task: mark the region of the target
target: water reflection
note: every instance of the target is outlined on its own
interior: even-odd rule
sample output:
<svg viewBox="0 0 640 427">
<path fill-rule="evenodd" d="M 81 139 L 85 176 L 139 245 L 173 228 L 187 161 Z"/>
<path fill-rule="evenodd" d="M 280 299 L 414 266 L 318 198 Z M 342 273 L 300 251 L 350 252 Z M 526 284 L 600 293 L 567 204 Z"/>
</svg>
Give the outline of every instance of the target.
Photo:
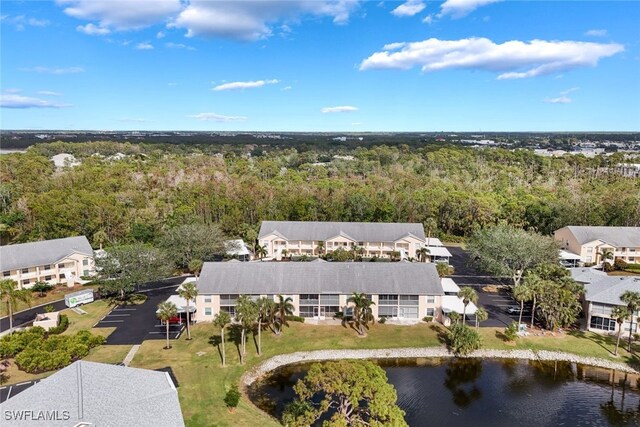
<svg viewBox="0 0 640 427">
<path fill-rule="evenodd" d="M 584 366 L 566 362 L 547 362 L 514 360 L 434 359 L 404 359 L 379 361 L 398 394 L 398 404 L 406 413 L 406 420 L 412 426 L 457 426 L 461 425 L 484 426 L 578 426 L 640 426 L 640 395 L 638 391 L 640 377 L 622 372 Z M 291 386 L 305 374 L 308 364 L 283 368 L 250 389 L 251 399 L 265 411 L 279 418 L 285 405 L 295 397 Z"/>
</svg>

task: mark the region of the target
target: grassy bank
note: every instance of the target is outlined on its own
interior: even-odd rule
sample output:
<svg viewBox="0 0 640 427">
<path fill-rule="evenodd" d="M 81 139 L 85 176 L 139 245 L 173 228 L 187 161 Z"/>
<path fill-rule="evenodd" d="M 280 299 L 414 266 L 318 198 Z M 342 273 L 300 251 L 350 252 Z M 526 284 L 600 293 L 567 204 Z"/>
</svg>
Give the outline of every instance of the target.
<svg viewBox="0 0 640 427">
<path fill-rule="evenodd" d="M 277 425 L 276 421 L 260 411 L 244 398 L 235 413 L 229 413 L 223 402 L 224 394 L 230 385 L 238 382 L 243 372 L 274 355 L 308 350 L 329 349 L 362 349 L 440 346 L 443 327 L 423 325 L 412 326 L 374 325 L 366 338 L 358 338 L 354 331 L 337 326 L 317 326 L 293 323 L 279 338 L 270 333 L 263 334 L 263 356 L 257 356 L 255 345 L 250 341 L 247 346 L 248 356 L 245 366 L 238 366 L 238 350 L 231 340 L 227 344 L 227 367 L 222 369 L 219 349 L 214 344 L 219 333 L 218 328 L 208 324 L 196 325 L 192 332 L 193 340 L 187 341 L 184 336 L 179 340 L 172 343 L 173 349 L 163 351 L 164 341 L 157 340 L 144 342 L 131 366 L 152 369 L 171 367 L 178 382 L 178 389 L 184 417 L 188 426 L 230 426 Z M 638 359 L 621 348 L 619 357 L 613 357 L 612 353 L 615 342 L 612 337 L 604 337 L 591 333 L 561 334 L 522 338 L 516 343 L 505 343 L 501 338 L 502 329 L 480 328 L 485 348 L 506 349 L 528 349 L 562 351 L 580 355 L 636 364 Z M 206 353 L 198 356 L 198 352 Z"/>
<path fill-rule="evenodd" d="M 32 298 L 29 304 L 19 301 L 16 307 L 13 307 L 13 312 L 15 313 L 45 304 L 64 299 L 65 295 L 70 293 L 92 288 L 97 288 L 97 285 L 93 286 L 86 286 L 76 285 L 70 288 L 65 285 L 58 286 L 55 286 L 52 290 L 47 292 L 44 296 L 40 297 L 38 292 L 34 292 L 31 294 Z M 0 304 L 0 317 L 8 316 L 8 310 L 5 304 Z M 42 312 L 44 312 L 44 307 L 42 307 Z"/>
</svg>

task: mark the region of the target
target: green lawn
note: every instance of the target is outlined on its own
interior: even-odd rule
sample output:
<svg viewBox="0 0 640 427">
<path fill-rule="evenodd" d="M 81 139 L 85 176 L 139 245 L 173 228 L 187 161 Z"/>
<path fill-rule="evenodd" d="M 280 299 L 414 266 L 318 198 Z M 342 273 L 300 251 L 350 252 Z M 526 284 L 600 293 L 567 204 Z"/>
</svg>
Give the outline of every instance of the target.
<svg viewBox="0 0 640 427">
<path fill-rule="evenodd" d="M 243 372 L 274 355 L 304 350 L 332 349 L 417 347 L 440 346 L 438 334 L 442 329 L 437 326 L 433 328 L 424 324 L 413 326 L 374 325 L 366 338 L 358 338 L 354 331 L 337 326 L 318 326 L 292 323 L 290 328 L 286 329 L 281 337 L 275 337 L 271 332 L 263 335 L 263 356 L 257 357 L 255 346 L 248 342 L 247 364 L 243 367 L 238 366 L 238 356 L 234 343 L 227 344 L 227 368 L 222 368 L 218 348 L 209 343 L 211 337 L 219 334 L 218 328 L 209 324 L 196 325 L 192 331 L 193 340 L 187 341 L 184 334 L 178 341 L 172 342 L 173 349 L 163 351 L 164 341 L 144 341 L 131 366 L 152 369 L 171 367 L 178 381 L 178 391 L 185 420 L 188 426 L 210 426 L 225 425 L 232 426 L 277 425 L 276 421 L 256 408 L 244 397 L 234 414 L 228 412 L 223 403 L 224 392 L 231 384 L 238 383 Z M 498 337 L 502 329 L 480 328 L 485 348 L 508 349 L 522 349 L 529 348 L 571 352 L 579 355 L 604 358 L 628 363 L 632 358 L 624 349 L 620 350 L 620 357 L 615 358 L 611 355 L 614 345 L 612 338 L 607 338 L 591 333 L 581 333 L 573 335 L 559 334 L 553 336 L 521 338 L 517 343 L 506 343 Z M 207 352 L 202 356 L 197 356 L 197 352 Z"/>
</svg>

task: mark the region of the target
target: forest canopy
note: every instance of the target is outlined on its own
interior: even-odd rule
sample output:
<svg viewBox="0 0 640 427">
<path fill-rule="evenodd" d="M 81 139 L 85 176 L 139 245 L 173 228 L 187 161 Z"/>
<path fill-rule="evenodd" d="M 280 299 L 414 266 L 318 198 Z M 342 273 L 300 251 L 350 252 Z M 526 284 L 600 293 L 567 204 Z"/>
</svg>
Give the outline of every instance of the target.
<svg viewBox="0 0 640 427">
<path fill-rule="evenodd" d="M 0 155 L 0 234 L 3 244 L 86 234 L 94 246 L 156 241 L 170 229 L 180 225 L 198 223 L 218 226 L 226 236 L 243 238 L 249 243 L 255 240 L 260 222 L 266 220 L 410 222 L 437 222 L 435 234 L 448 240 L 464 240 L 478 229 L 501 223 L 549 234 L 566 225 L 640 226 L 640 180 L 614 174 L 613 167 L 623 160 L 621 154 L 591 159 L 580 156 L 557 158 L 541 157 L 527 150 L 483 149 L 443 146 L 412 148 L 405 145 L 330 149 L 261 148 L 255 145 L 219 147 L 213 151 L 199 146 L 148 145 L 114 142 L 56 143 L 36 144 L 26 152 Z M 80 162 L 79 166 L 56 168 L 49 158 L 58 153 L 72 153 Z"/>
</svg>

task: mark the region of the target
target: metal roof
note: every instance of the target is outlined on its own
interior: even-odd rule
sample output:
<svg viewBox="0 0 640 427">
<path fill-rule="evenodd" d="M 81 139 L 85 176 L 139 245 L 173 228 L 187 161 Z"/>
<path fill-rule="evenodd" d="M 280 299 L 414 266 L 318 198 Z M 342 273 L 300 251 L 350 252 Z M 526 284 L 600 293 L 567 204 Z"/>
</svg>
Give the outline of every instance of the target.
<svg viewBox="0 0 640 427">
<path fill-rule="evenodd" d="M 319 241 L 324 241 L 340 235 L 347 236 L 355 241 L 366 242 L 392 242 L 400 239 L 410 234 L 422 241 L 426 240 L 422 223 L 376 223 L 354 222 L 316 222 L 294 221 L 262 221 L 258 239 L 271 234 L 276 234 L 288 240 Z"/>
<path fill-rule="evenodd" d="M 0 246 L 0 271 L 6 271 L 56 263 L 61 260 L 74 253 L 80 253 L 88 256 L 93 257 L 93 251 L 89 242 L 85 236 L 72 237 L 34 242 L 29 243 Z"/>
<path fill-rule="evenodd" d="M 17 411 L 48 414 L 58 414 L 58 417 L 41 422 L 28 419 L 20 421 L 2 416 L 2 427 L 43 425 L 50 426 L 71 426 L 83 423 L 94 426 L 125 426 L 148 427 L 166 426 L 170 427 L 185 426 L 176 389 L 168 373 L 85 361 L 81 360 L 75 362 L 17 395 L 0 404 L 0 410 L 4 416 L 8 411 Z M 63 411 L 67 411 L 66 421 Z"/>
<path fill-rule="evenodd" d="M 197 286 L 200 294 L 281 294 L 285 295 L 300 294 L 328 293 L 349 294 L 356 292 L 360 293 L 381 294 L 443 295 L 443 289 L 435 265 L 431 263 L 351 262 L 274 262 L 222 263 L 209 262 L 204 264 Z"/>
<path fill-rule="evenodd" d="M 447 257 L 452 257 L 452 255 L 448 250 L 446 247 L 434 246 L 426 246 L 426 247 L 429 251 L 428 255 L 432 256 Z"/>
<path fill-rule="evenodd" d="M 583 244 L 597 240 L 605 242 L 615 247 L 640 247 L 640 227 L 619 227 L 597 226 L 568 226 L 568 228 L 580 244 Z"/>
</svg>

